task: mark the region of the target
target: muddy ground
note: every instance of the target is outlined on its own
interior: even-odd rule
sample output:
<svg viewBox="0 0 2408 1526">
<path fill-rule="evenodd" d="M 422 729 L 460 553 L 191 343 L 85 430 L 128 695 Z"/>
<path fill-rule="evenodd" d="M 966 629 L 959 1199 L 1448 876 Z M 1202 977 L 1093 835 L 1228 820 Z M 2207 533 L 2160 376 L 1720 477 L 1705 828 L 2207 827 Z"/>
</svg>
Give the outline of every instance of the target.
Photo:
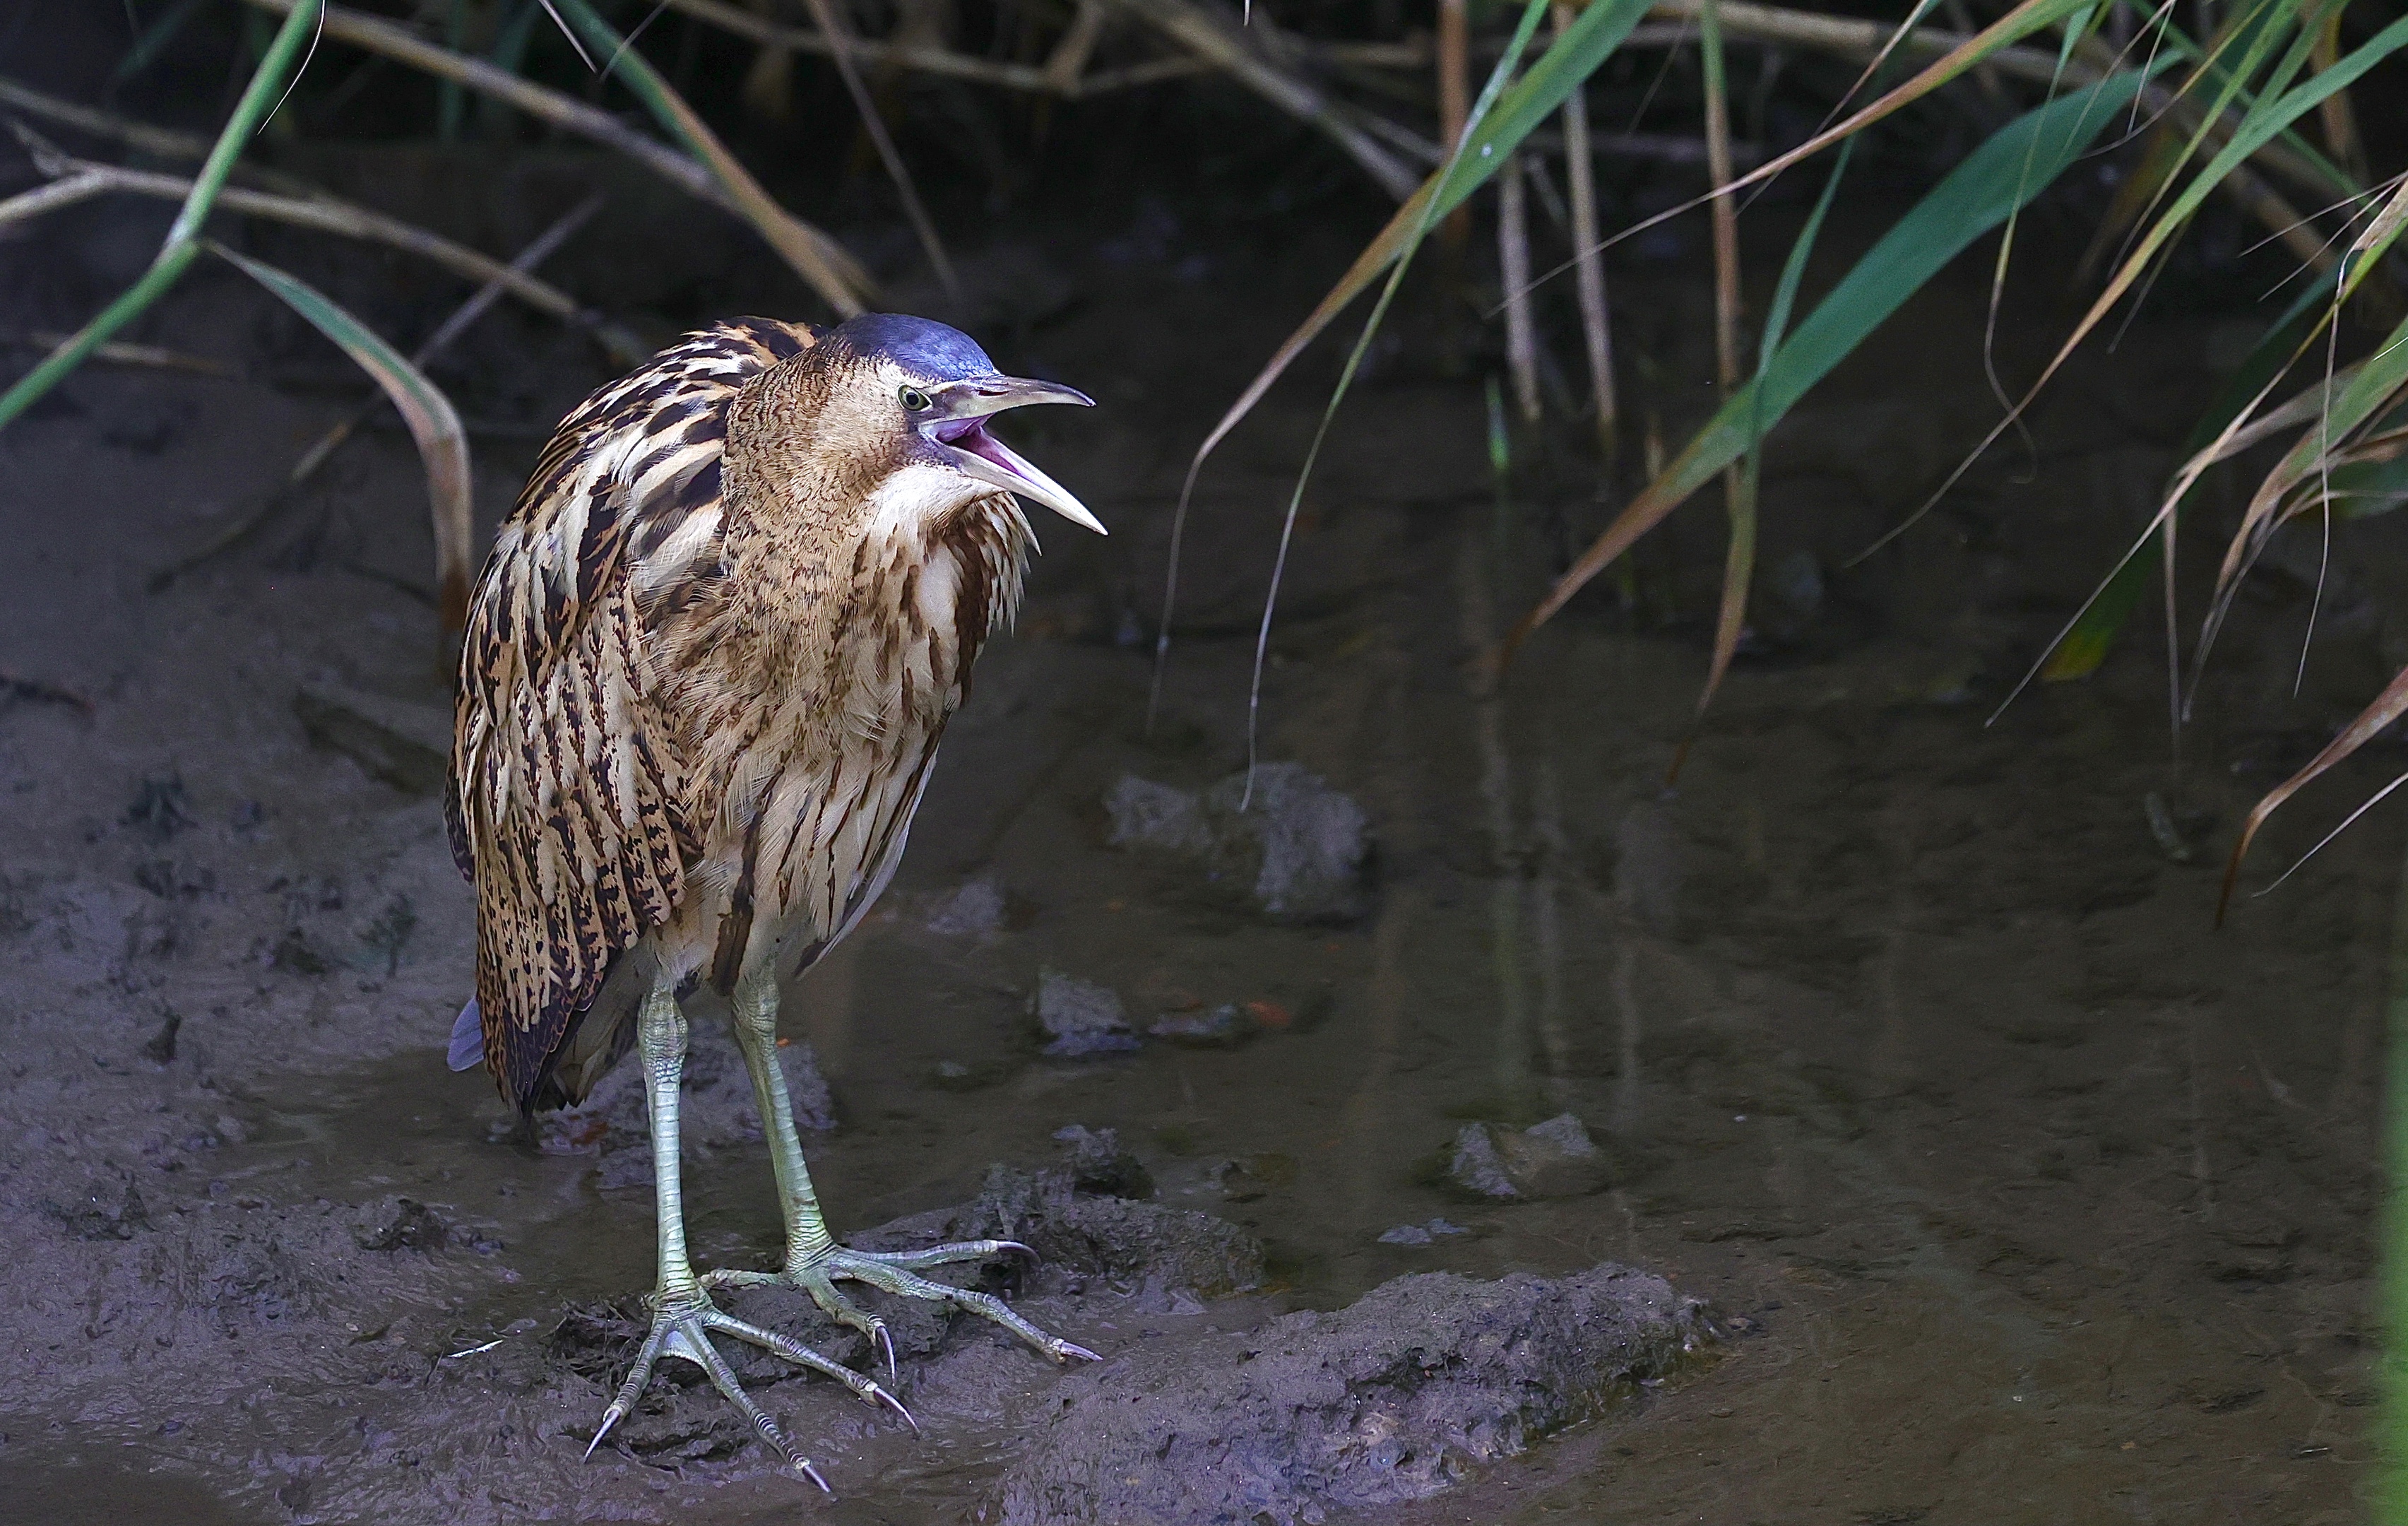
<svg viewBox="0 0 2408 1526">
<path fill-rule="evenodd" d="M 1269 920 L 1191 864 L 1112 847 L 1105 797 L 1125 776 L 1199 790 L 1243 765 L 1249 651 L 1280 511 L 1328 376 L 1308 365 L 1207 474 L 1159 719 L 1145 728 L 1154 607 L 1183 453 L 1348 254 L 1345 232 L 1212 228 L 1174 200 L 1138 198 L 994 226 L 970 250 L 997 359 L 1080 384 L 1104 406 L 1012 431 L 1113 526 L 1106 542 L 1050 524 L 1020 632 L 986 655 L 885 907 L 796 990 L 785 1021 L 829 1084 L 835 1126 L 810 1145 L 833 1223 L 851 1230 L 975 1202 L 992 1166 L 1051 1166 L 1066 1126 L 1116 1130 L 1164 1208 L 1206 1213 L 1261 1244 L 1261 1286 L 1226 1293 L 1135 1277 L 1000 1283 L 1067 1336 L 1135 1362 L 1149 1343 L 1209 1364 L 1283 1314 L 1339 1310 L 1408 1273 L 1570 1275 L 1612 1260 L 1704 1301 L 1724 1339 L 1519 1457 L 1468 1464 L 1452 1490 L 1329 1519 L 1873 1522 L 2353 1520 L 2372 1399 L 2375 1087 L 2401 833 L 2379 813 L 2216 931 L 2214 873 L 2250 799 L 2316 748 L 2408 652 L 2408 608 L 2379 522 L 2346 531 L 2301 689 L 2291 689 L 2309 583 L 2279 569 L 2257 579 L 2173 761 L 2151 629 L 2089 683 L 2040 689 L 1983 723 L 2140 518 L 2246 325 L 2176 295 L 2051 393 L 2029 449 L 2003 449 L 1919 527 L 1862 566 L 1846 561 L 1918 501 L 1991 417 L 1978 362 L 1984 268 L 1920 299 L 1775 438 L 1756 633 L 1670 790 L 1664 780 L 1702 679 L 1721 529 L 1705 502 L 1531 644 L 1498 698 L 1478 698 L 1465 667 L 1600 507 L 1531 471 L 1499 508 L 1476 363 L 1451 375 L 1428 333 L 1383 350 L 1309 494 L 1262 705 L 1261 756 L 1299 762 L 1361 804 L 1376 844 L 1361 916 L 1316 926 Z M 401 437 L 376 432 L 255 541 L 153 593 L 151 572 L 232 522 L 359 393 L 336 358 L 218 270 L 201 270 L 142 337 L 229 363 L 246 382 L 92 367 L 0 441 L 8 563 L 0 608 L 0 1514 L 18 1520 L 989 1519 L 1067 1376 L 971 1328 L 932 1329 L 904 1366 L 924 1438 L 762 1361 L 744 1370 L 835 1484 L 834 1504 L 781 1476 L 702 1393 L 671 1389 L 621 1448 L 578 1461 L 652 1269 L 651 1202 L 585 1132 L 532 1144 L 441 1051 L 469 979 L 470 899 L 448 859 L 437 803 L 310 740 L 295 696 L 438 714 L 422 480 Z M 509 319 L 448 374 L 479 425 L 481 511 L 499 514 L 552 418 L 607 372 L 584 344 Z M 1656 377 L 1637 401 L 1675 433 L 1704 408 L 1707 326 L 1693 237 L 1631 252 L 1616 290 Z M 1028 1004 L 1046 969 L 1111 989 L 1140 1032 L 1165 1015 L 1249 1011 L 1243 1042 L 1048 1058 Z M 1510 1130 L 1572 1113 L 1607 1161 L 1570 1197 L 1481 1201 L 1443 1179 L 1467 1122 Z M 766 1159 L 738 1126 L 688 1166 L 693 1241 L 706 1264 L 764 1265 L 778 1243 Z M 2373 756 L 2276 821 L 2255 869 L 2286 863 L 2391 764 Z M 74 223 L 96 286 L 141 228 Z M 2050 294 L 2036 290 L 2007 324 L 2002 365 L 2027 366 Z M 81 287 L 24 281 L 23 324 L 59 324 Z M 530 209 L 455 230 L 506 248 L 551 213 Z M 458 298 L 438 284 L 385 313 L 397 328 Z M 630 211 L 592 237 L 632 248 L 653 227 Z"/>
</svg>

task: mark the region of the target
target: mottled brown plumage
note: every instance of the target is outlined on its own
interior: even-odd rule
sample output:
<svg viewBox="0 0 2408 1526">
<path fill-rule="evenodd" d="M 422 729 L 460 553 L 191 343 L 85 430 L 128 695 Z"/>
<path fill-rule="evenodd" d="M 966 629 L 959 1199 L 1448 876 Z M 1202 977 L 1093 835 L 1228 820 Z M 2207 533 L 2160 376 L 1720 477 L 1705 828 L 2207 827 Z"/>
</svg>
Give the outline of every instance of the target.
<svg viewBox="0 0 2408 1526">
<path fill-rule="evenodd" d="M 1015 611 L 1030 531 L 1015 501 L 998 491 L 927 523 L 873 497 L 896 466 L 889 452 L 863 453 L 881 422 L 853 416 L 885 399 L 844 396 L 809 364 L 812 329 L 742 318 L 689 336 L 641 369 L 596 393 L 561 425 L 498 538 L 472 605 L 464 650 L 448 817 L 455 858 L 479 890 L 477 990 L 485 1060 L 508 1098 L 523 1107 L 580 1099 L 624 1044 L 624 1020 L 657 969 L 732 991 L 742 970 L 785 946 L 791 973 L 844 933 L 892 874 L 942 733 L 982 641 Z"/>
</svg>

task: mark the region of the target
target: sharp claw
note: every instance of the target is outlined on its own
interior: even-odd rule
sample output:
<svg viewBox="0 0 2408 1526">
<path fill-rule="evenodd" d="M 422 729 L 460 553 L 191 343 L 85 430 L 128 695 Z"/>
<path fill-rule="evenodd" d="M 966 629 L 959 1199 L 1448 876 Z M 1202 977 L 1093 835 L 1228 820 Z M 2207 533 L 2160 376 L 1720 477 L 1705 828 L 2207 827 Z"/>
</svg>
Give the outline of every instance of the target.
<svg viewBox="0 0 2408 1526">
<path fill-rule="evenodd" d="M 824 1494 L 833 1497 L 833 1490 L 812 1463 L 808 1459 L 796 1458 L 796 1461 L 801 1473 L 821 1489 Z"/>
<path fill-rule="evenodd" d="M 614 1402 L 606 1411 L 600 1425 L 585 1449 L 584 1460 L 589 1460 L 604 1437 L 624 1415 L 625 1411 Z"/>
<path fill-rule="evenodd" d="M 890 1392 L 872 1383 L 865 1396 L 874 1403 L 882 1403 L 891 1408 L 912 1428 L 916 1435 L 922 1433 L 915 1418 L 907 1407 Z"/>
<path fill-rule="evenodd" d="M 996 1242 L 996 1251 L 1015 1251 L 1026 1257 L 1033 1262 L 1041 1260 L 1041 1257 L 1031 1247 L 1022 1243 L 1011 1241 Z"/>
<path fill-rule="evenodd" d="M 1071 1343 L 1056 1340 L 1056 1360 L 1066 1360 L 1071 1357 L 1092 1361 L 1099 1361 L 1103 1360 L 1099 1355 L 1088 1349 Z"/>
<path fill-rule="evenodd" d="M 890 1381 L 899 1386 L 899 1370 L 894 1346 L 886 1326 L 882 1319 L 873 1323 L 873 1330 L 883 1348 L 890 1373 Z"/>
</svg>

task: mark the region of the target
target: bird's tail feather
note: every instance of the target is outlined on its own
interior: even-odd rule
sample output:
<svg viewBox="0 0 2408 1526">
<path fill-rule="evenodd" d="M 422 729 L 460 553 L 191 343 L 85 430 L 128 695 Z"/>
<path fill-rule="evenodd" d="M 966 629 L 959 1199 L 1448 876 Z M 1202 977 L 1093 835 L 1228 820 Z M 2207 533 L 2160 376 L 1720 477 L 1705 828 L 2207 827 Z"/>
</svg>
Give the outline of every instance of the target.
<svg viewBox="0 0 2408 1526">
<path fill-rule="evenodd" d="M 484 1062 L 481 1013 L 478 1001 L 472 998 L 460 1012 L 451 1031 L 447 1058 L 449 1068 L 454 1072 L 464 1072 L 481 1068 Z"/>
</svg>

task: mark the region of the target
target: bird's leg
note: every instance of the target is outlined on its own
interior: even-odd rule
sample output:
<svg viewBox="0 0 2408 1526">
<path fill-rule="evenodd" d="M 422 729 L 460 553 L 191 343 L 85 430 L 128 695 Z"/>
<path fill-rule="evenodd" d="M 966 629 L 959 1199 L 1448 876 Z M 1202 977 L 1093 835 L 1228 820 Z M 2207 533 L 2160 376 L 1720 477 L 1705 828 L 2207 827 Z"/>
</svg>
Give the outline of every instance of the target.
<svg viewBox="0 0 2408 1526">
<path fill-rule="evenodd" d="M 690 1264 L 681 1207 L 680 1099 L 688 1028 L 676 1001 L 673 985 L 665 979 L 649 994 L 638 1017 L 638 1044 L 647 1095 L 656 1188 L 658 1281 L 645 1302 L 652 1313 L 652 1326 L 628 1375 L 609 1405 L 586 1454 L 637 1404 L 659 1359 L 674 1356 L 700 1366 L 722 1394 L 741 1411 L 755 1430 L 790 1465 L 826 1490 L 826 1482 L 742 1389 L 709 1339 L 709 1332 L 721 1332 L 839 1379 L 867 1402 L 887 1404 L 910 1418 L 899 1404 L 873 1382 L 787 1338 L 729 1317 L 713 1306 Z"/>
<path fill-rule="evenodd" d="M 1000 1324 L 1049 1358 L 1097 1360 L 1094 1352 L 1044 1332 L 993 1296 L 917 1276 L 919 1270 L 1007 1253 L 1034 1254 L 1014 1241 L 983 1240 L 939 1245 L 914 1252 L 857 1251 L 838 1245 L 827 1231 L 800 1146 L 782 1070 L 776 1056 L 779 999 L 774 974 L 765 970 L 740 982 L 734 1000 L 736 1030 L 768 1140 L 788 1240 L 783 1269 L 777 1273 L 716 1270 L 703 1278 L 705 1288 L 780 1284 L 804 1290 L 831 1319 L 861 1332 L 882 1350 L 892 1377 L 897 1365 L 885 1323 L 852 1303 L 835 1286 L 838 1280 L 856 1280 L 895 1295 L 946 1302 Z"/>
<path fill-rule="evenodd" d="M 736 1031 L 770 1149 L 787 1234 L 787 1265 L 810 1265 L 836 1247 L 828 1233 L 802 1153 L 788 1088 L 776 1052 L 780 1000 L 774 974 L 766 970 L 739 983 L 734 1001 Z"/>
</svg>

